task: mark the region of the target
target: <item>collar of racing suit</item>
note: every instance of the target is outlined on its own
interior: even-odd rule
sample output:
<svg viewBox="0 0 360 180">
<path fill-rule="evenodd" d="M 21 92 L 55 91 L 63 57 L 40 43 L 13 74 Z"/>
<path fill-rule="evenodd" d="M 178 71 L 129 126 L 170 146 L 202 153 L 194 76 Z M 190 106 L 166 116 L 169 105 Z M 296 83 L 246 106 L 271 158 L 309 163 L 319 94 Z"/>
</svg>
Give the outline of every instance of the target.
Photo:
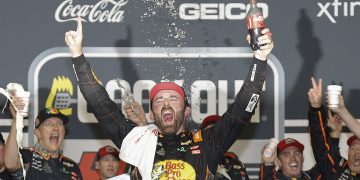
<svg viewBox="0 0 360 180">
<path fill-rule="evenodd" d="M 346 166 L 345 169 L 341 174 L 339 178 L 339 180 L 356 179 L 360 179 L 360 174 L 356 173 L 357 172 L 352 172 L 348 166 Z"/>
<path fill-rule="evenodd" d="M 348 165 L 348 161 L 346 159 L 342 158 L 339 163 L 339 166 L 343 168 L 343 169 L 339 177 L 339 180 L 355 179 L 360 179 L 360 174 L 359 174 L 355 172 L 351 171 Z"/>
<path fill-rule="evenodd" d="M 41 145 L 37 142 L 34 146 L 34 148 L 33 146 L 35 152 L 37 153 L 45 159 L 47 160 L 50 159 L 50 152 L 49 152 Z M 62 153 L 60 149 L 58 152 L 59 156 L 60 159 Z"/>
<path fill-rule="evenodd" d="M 192 134 L 191 132 L 183 132 L 176 135 L 171 135 L 163 134 L 159 133 L 158 138 L 157 147 L 156 149 L 155 162 L 164 160 L 169 159 L 185 160 L 185 157 L 189 148 L 193 143 Z"/>
<path fill-rule="evenodd" d="M 277 175 L 277 179 L 284 180 L 311 180 L 311 178 L 308 174 L 303 171 L 302 171 L 300 176 L 296 177 L 291 177 L 284 175 L 282 171 L 280 170 L 278 170 Z"/>
</svg>

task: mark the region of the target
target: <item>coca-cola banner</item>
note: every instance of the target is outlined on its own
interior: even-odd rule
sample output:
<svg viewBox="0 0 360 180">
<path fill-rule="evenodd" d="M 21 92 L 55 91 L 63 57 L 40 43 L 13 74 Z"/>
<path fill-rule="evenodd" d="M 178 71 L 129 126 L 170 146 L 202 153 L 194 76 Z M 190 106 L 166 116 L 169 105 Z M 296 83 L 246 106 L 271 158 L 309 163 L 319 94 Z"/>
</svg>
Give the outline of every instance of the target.
<svg viewBox="0 0 360 180">
<path fill-rule="evenodd" d="M 79 163 L 85 177 L 98 177 L 93 168 L 94 154 L 100 146 L 113 143 L 103 133 L 86 102 L 79 91 L 64 38 L 65 31 L 76 29 L 76 19 L 79 15 L 83 21 L 84 41 L 84 52 L 110 96 L 121 109 L 122 105 L 122 92 L 115 82 L 116 78 L 121 78 L 134 95 L 135 100 L 142 104 L 148 117 L 149 108 L 148 91 L 156 82 L 170 80 L 184 86 L 192 108 L 192 116 L 187 128 L 196 129 L 206 115 L 224 113 L 233 100 L 236 92 L 240 89 L 248 71 L 252 55 L 246 40 L 247 30 L 246 15 L 249 8 L 248 0 L 104 0 L 94 0 L 20 1 L 3 1 L 0 10 L 1 76 L 0 87 L 5 88 L 8 83 L 15 82 L 22 84 L 25 89 L 31 92 L 30 116 L 25 122 L 23 145 L 30 146 L 36 141 L 33 130 L 34 119 L 39 109 L 50 106 L 58 107 L 65 114 L 70 116 L 63 153 Z M 330 84 L 342 84 L 345 102 L 349 110 L 356 118 L 360 118 L 360 85 L 355 77 L 360 76 L 356 35 L 359 28 L 360 2 L 355 0 L 311 1 L 294 1 L 258 0 L 258 6 L 262 11 L 266 27 L 271 29 L 275 47 L 269 59 L 263 97 L 250 124 L 241 134 L 230 150 L 236 153 L 248 168 L 251 179 L 256 179 L 259 168 L 261 147 L 271 138 L 294 137 L 305 145 L 305 160 L 304 169 L 310 169 L 314 163 L 307 127 L 307 113 L 308 107 L 307 92 L 311 86 L 310 77 L 323 78 L 323 88 Z M 11 122 L 11 118 L 6 108 L 0 115 L 0 130 L 6 138 Z M 340 142 L 341 152 L 346 157 L 347 147 L 344 142 L 349 135 L 349 130 L 345 127 Z M 6 100 L 5 96 L 0 96 L 0 109 L 4 107 Z"/>
</svg>

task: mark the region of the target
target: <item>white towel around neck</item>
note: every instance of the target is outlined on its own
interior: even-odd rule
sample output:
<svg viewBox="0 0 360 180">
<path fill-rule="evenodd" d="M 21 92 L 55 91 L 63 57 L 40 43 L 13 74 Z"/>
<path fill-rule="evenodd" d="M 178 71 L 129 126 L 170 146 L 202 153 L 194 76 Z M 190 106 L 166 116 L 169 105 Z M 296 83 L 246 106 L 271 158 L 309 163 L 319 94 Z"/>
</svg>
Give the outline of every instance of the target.
<svg viewBox="0 0 360 180">
<path fill-rule="evenodd" d="M 125 173 L 126 174 L 122 174 L 111 178 L 106 179 L 109 180 L 130 180 L 130 176 L 129 175 Z"/>
<path fill-rule="evenodd" d="M 138 168 L 143 180 L 151 180 L 151 173 L 152 171 L 156 148 L 158 137 L 158 129 L 156 125 L 152 124 L 145 126 L 138 126 L 132 129 L 128 135 L 124 139 L 120 151 L 120 159 Z"/>
</svg>

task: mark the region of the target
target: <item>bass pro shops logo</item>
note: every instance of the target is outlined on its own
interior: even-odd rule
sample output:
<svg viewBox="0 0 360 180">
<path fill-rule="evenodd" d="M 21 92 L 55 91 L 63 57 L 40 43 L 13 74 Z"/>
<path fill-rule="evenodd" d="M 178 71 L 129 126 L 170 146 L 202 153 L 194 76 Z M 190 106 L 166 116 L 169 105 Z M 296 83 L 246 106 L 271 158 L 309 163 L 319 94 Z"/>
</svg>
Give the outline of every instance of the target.
<svg viewBox="0 0 360 180">
<path fill-rule="evenodd" d="M 154 168 L 151 174 L 151 178 L 154 179 L 161 179 L 159 180 L 166 179 L 195 179 L 195 175 L 196 175 L 194 168 L 189 164 L 188 163 L 181 160 L 165 160 L 167 161 L 163 161 L 157 162 L 154 166 Z"/>
<path fill-rule="evenodd" d="M 69 78 L 62 76 L 58 76 L 53 79 L 53 81 L 50 92 L 47 98 L 46 103 L 46 107 L 54 107 L 60 109 L 61 112 L 69 117 L 72 113 L 72 108 L 70 108 L 70 105 L 77 102 L 76 99 L 72 99 L 73 93 L 73 85 Z"/>
</svg>

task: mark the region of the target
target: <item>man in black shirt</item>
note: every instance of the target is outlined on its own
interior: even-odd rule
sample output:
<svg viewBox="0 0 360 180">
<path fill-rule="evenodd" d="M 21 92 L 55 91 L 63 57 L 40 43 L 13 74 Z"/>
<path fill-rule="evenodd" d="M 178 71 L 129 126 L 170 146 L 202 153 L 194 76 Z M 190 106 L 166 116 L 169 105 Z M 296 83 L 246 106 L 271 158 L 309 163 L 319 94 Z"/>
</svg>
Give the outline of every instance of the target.
<svg viewBox="0 0 360 180">
<path fill-rule="evenodd" d="M 279 142 L 277 146 L 276 151 L 271 154 L 271 156 L 267 157 L 262 152 L 262 159 L 264 163 L 260 166 L 259 179 L 262 180 L 321 180 L 321 175 L 316 166 L 307 171 L 302 170 L 303 167 L 304 157 L 303 155 L 304 145 L 298 141 L 292 138 L 285 138 Z M 276 168 L 275 163 L 276 157 L 277 159 L 278 169 Z M 266 148 L 266 145 L 263 147 Z"/>
<path fill-rule="evenodd" d="M 81 92 L 92 109 L 94 114 L 103 130 L 120 150 L 120 156 L 125 161 L 131 164 L 135 167 L 131 175 L 132 178 L 153 179 L 212 179 L 216 171 L 219 162 L 225 153 L 236 140 L 244 127 L 249 123 L 261 94 L 262 89 L 265 78 L 265 71 L 267 63 L 267 57 L 273 48 L 273 43 L 271 39 L 271 34 L 269 29 L 262 30 L 263 36 L 259 37 L 259 41 L 262 45 L 260 50 L 254 51 L 254 57 L 247 77 L 240 91 L 237 95 L 234 102 L 222 116 L 220 121 L 212 128 L 201 130 L 195 133 L 185 130 L 185 124 L 190 115 L 190 110 L 184 90 L 179 86 L 172 82 L 164 82 L 156 84 L 150 91 L 150 118 L 156 123 L 145 126 L 137 126 L 132 122 L 125 118 L 124 114 L 110 98 L 105 89 L 98 80 L 82 52 L 82 39 L 83 39 L 81 18 L 78 18 L 78 26 L 76 31 L 68 31 L 65 35 L 65 41 L 69 47 L 74 68 Z"/>
<path fill-rule="evenodd" d="M 38 140 L 38 142 L 31 148 L 20 149 L 21 156 L 23 161 L 27 180 L 62 180 L 67 179 L 76 180 L 83 179 L 79 168 L 76 163 L 62 154 L 61 147 L 65 134 L 65 124 L 69 121 L 68 117 L 61 113 L 59 109 L 53 108 L 45 108 L 40 111 L 35 121 L 35 134 Z M 16 120 L 15 118 L 16 114 L 14 109 L 11 105 L 10 107 L 13 117 L 12 125 L 9 134 L 5 150 L 5 164 L 14 179 L 24 179 L 25 175 L 21 166 L 20 157 L 18 153 L 18 146 L 16 140 Z M 20 110 L 23 105 L 20 99 L 13 97 L 15 106 Z"/>
<path fill-rule="evenodd" d="M 360 140 L 355 135 L 350 137 L 347 141 L 347 145 L 349 146 L 347 159 L 341 156 L 340 150 L 338 146 L 334 146 L 332 142 L 330 129 L 328 126 L 327 116 L 336 118 L 332 116 L 337 116 L 337 118 L 342 119 L 342 118 L 338 113 L 346 109 L 342 95 L 340 95 L 339 100 L 339 107 L 335 108 L 337 113 L 333 115 L 331 111 L 325 107 L 325 106 L 322 102 L 322 78 L 317 81 L 313 78 L 311 78 L 312 84 L 312 88 L 310 88 L 308 92 L 308 96 L 310 107 L 308 112 L 308 116 L 310 133 L 314 155 L 316 162 L 319 166 L 325 180 L 360 180 Z M 348 129 L 352 129 L 352 127 Z"/>
</svg>

